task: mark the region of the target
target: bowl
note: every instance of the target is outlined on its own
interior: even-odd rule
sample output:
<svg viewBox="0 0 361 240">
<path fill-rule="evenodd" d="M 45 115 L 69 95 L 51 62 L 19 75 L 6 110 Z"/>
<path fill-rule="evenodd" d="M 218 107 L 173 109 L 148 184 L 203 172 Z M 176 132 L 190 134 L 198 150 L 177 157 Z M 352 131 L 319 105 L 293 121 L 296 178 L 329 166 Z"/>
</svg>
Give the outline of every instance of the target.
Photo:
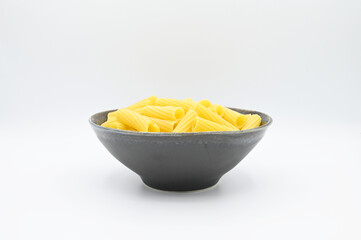
<svg viewBox="0 0 361 240">
<path fill-rule="evenodd" d="M 228 132 L 206 132 L 184 133 L 154 133 L 127 131 L 102 127 L 101 124 L 106 121 L 108 113 L 116 110 L 111 110 L 98 113 L 92 115 L 89 121 L 98 138 L 105 147 L 114 157 L 131 170 L 138 174 L 146 185 L 152 188 L 170 191 L 187 191 L 203 189 L 215 185 L 223 175 L 236 166 L 257 144 L 261 140 L 272 121 L 271 117 L 261 112 L 234 108 L 230 108 L 233 110 L 243 114 L 258 114 L 263 119 L 260 127 L 248 130 Z"/>
</svg>

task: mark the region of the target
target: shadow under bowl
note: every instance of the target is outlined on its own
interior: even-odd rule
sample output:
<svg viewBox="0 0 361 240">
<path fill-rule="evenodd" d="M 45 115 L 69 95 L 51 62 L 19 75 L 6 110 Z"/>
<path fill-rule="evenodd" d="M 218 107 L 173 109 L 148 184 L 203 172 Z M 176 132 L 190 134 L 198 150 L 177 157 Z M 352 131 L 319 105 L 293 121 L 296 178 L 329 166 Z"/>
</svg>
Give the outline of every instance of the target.
<svg viewBox="0 0 361 240">
<path fill-rule="evenodd" d="M 257 144 L 261 140 L 272 121 L 271 117 L 261 112 L 231 108 L 233 110 L 243 114 L 257 114 L 263 119 L 260 127 L 248 130 L 228 132 L 208 132 L 186 133 L 152 133 L 128 131 L 113 129 L 99 126 L 106 121 L 108 113 L 116 110 L 111 110 L 98 113 L 92 115 L 89 121 L 98 138 L 108 151 L 117 159 L 127 167 L 139 175 L 144 183 L 148 186 L 157 189 L 171 191 L 187 191 L 203 189 L 215 185 L 223 175 L 236 166 Z"/>
</svg>

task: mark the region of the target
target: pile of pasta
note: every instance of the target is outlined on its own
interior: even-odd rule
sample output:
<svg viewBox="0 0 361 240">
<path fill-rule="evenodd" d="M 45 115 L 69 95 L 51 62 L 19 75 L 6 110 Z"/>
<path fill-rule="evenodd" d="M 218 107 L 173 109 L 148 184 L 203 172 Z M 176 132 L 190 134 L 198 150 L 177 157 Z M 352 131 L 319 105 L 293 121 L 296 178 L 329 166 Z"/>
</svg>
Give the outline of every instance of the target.
<svg viewBox="0 0 361 240">
<path fill-rule="evenodd" d="M 108 113 L 107 120 L 100 126 L 123 130 L 145 132 L 171 132 L 175 133 L 192 132 L 225 131 L 240 131 L 259 127 L 261 123 L 261 117 L 256 114 L 241 114 L 226 107 L 217 104 L 213 104 L 207 100 L 203 100 L 196 102 L 189 98 L 182 100 L 164 98 L 160 98 L 152 96 L 123 109 L 119 109 L 113 112 Z"/>
</svg>

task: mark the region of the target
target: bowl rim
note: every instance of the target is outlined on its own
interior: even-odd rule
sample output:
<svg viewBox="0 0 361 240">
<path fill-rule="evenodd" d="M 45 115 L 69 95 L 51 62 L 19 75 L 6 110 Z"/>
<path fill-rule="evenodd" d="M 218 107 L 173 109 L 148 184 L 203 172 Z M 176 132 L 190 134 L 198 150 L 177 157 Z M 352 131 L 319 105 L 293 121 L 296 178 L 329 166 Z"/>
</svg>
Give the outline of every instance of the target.
<svg viewBox="0 0 361 240">
<path fill-rule="evenodd" d="M 102 130 L 126 135 L 137 136 L 154 136 L 160 137 L 165 136 L 163 137 L 178 136 L 213 136 L 211 135 L 218 136 L 234 136 L 241 135 L 249 133 L 261 131 L 266 129 L 272 124 L 273 120 L 269 115 L 259 111 L 235 108 L 231 107 L 226 107 L 236 111 L 238 110 L 244 112 L 248 112 L 252 114 L 256 114 L 263 115 L 269 119 L 265 124 L 259 127 L 251 129 L 238 131 L 221 131 L 199 132 L 188 132 L 182 133 L 160 132 L 146 132 L 130 131 L 110 128 L 104 127 L 93 122 L 92 118 L 99 114 L 109 113 L 110 112 L 118 110 L 116 109 L 109 110 L 98 112 L 90 116 L 89 120 L 88 120 L 91 126 Z"/>
</svg>

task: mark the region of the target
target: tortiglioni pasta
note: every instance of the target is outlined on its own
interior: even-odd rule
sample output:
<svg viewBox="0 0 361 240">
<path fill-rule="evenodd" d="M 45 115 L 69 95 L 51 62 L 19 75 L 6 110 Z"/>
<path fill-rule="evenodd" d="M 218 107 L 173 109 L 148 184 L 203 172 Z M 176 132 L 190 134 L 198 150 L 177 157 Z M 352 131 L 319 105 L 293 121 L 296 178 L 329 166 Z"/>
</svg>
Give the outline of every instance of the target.
<svg viewBox="0 0 361 240">
<path fill-rule="evenodd" d="M 146 116 L 151 117 L 157 118 L 165 120 L 170 120 L 175 121 L 175 120 L 183 118 L 184 114 L 184 112 L 183 108 L 179 107 L 167 106 L 161 107 L 163 106 L 145 106 L 147 107 L 136 109 L 135 112 L 136 112 Z"/>
<path fill-rule="evenodd" d="M 234 130 L 239 130 L 238 128 L 225 120 L 221 117 L 210 110 L 201 104 L 199 103 L 195 105 L 192 108 L 198 115 L 199 116 L 203 118 L 227 127 Z"/>
<path fill-rule="evenodd" d="M 160 130 L 158 126 L 153 122 L 149 120 L 140 114 L 136 112 L 125 109 L 120 109 L 116 111 L 117 120 L 121 123 L 122 123 L 137 130 L 137 131 L 146 132 L 160 132 Z"/>
<path fill-rule="evenodd" d="M 226 107 L 216 104 L 212 105 L 210 101 L 204 100 L 197 102 L 190 98 L 183 100 L 164 98 L 159 98 L 152 96 L 127 107 L 108 113 L 107 120 L 100 126 L 128 131 L 153 132 L 169 132 L 178 133 L 220 131 L 238 131 L 252 129 L 260 126 L 262 120 L 260 116 L 256 114 L 249 114 L 245 115 L 232 110 Z"/>
<path fill-rule="evenodd" d="M 191 132 L 193 124 L 197 117 L 197 113 L 191 109 L 187 112 L 187 113 L 177 125 L 173 132 Z"/>
<path fill-rule="evenodd" d="M 230 128 L 220 124 L 210 121 L 200 117 L 197 117 L 197 118 L 192 127 L 192 131 L 195 132 L 215 131 L 234 131 L 234 130 Z"/>
</svg>

